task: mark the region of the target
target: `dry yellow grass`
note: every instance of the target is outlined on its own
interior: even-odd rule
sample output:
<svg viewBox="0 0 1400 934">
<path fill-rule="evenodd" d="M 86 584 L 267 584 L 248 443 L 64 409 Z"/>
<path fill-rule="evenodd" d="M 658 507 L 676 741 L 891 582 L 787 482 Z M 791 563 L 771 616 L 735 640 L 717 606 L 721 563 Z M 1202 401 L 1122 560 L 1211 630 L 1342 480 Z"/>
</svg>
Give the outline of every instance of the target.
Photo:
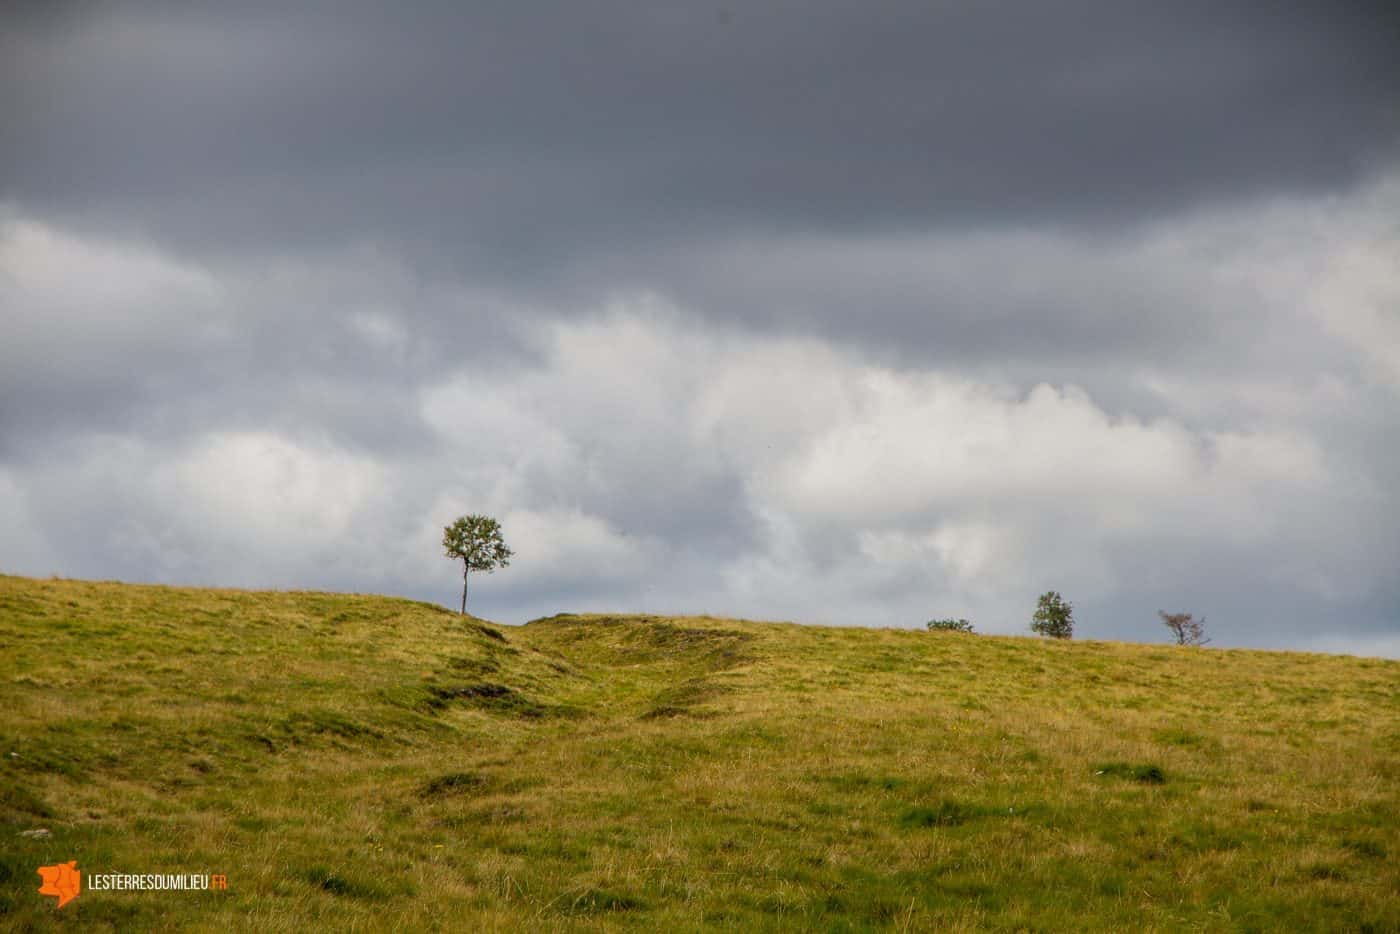
<svg viewBox="0 0 1400 934">
<path fill-rule="evenodd" d="M 809 627 L 698 618 L 553 617 L 522 628 L 492 627 L 421 603 L 362 596 L 190 590 L 0 577 L 0 645 L 7 663 L 0 689 L 1 912 L 16 926 L 220 930 L 694 929 L 717 925 L 747 929 L 1400 930 L 1400 663 L 1347 657 Z M 228 893 L 86 893 L 60 912 L 37 892 L 36 866 L 70 858 L 85 871 L 226 872 Z M 42 825 L 53 835 L 37 841 L 16 834 Z"/>
</svg>

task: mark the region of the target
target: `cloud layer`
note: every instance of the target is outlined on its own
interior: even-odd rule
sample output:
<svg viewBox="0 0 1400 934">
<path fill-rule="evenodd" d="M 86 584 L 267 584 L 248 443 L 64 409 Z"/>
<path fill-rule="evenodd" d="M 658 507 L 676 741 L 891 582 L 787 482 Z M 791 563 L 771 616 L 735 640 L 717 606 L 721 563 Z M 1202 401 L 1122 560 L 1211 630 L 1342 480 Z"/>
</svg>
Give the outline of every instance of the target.
<svg viewBox="0 0 1400 934">
<path fill-rule="evenodd" d="M 968 615 L 985 631 L 1023 631 L 1038 592 L 1054 587 L 1076 602 L 1085 636 L 1159 639 L 1156 609 L 1205 613 L 1218 643 L 1395 653 L 1400 629 L 1400 329 L 1400 74 L 1382 39 L 1397 22 L 1379 6 L 1267 16 L 1250 4 L 1143 8 L 1068 3 L 1036 12 L 829 5 L 596 9 L 576 21 L 510 7 L 423 4 L 412 18 L 365 5 L 211 8 L 154 4 L 11 8 L 0 45 L 0 227 L 0 570 L 177 582 L 389 591 L 451 603 L 459 574 L 438 552 L 442 524 L 468 510 L 499 516 L 518 560 L 473 590 L 476 611 L 512 622 L 565 609 L 691 611 L 886 626 Z"/>
</svg>

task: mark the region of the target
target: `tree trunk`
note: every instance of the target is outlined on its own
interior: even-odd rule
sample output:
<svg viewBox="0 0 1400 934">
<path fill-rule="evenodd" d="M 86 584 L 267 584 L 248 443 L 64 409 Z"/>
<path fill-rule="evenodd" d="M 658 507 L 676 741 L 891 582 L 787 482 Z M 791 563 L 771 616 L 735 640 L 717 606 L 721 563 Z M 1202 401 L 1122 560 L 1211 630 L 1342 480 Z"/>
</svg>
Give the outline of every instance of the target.
<svg viewBox="0 0 1400 934">
<path fill-rule="evenodd" d="M 468 590 L 468 575 L 469 567 L 464 561 L 463 584 L 462 602 L 461 611 L 462 615 L 466 615 L 466 610 Z"/>
</svg>

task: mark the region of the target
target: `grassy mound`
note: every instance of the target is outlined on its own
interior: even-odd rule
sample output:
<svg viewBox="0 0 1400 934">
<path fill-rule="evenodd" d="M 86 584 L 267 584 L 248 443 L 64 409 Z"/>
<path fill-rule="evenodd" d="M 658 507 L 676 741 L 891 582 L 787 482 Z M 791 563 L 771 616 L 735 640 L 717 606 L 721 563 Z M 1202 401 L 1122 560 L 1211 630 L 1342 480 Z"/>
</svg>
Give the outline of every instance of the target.
<svg viewBox="0 0 1400 934">
<path fill-rule="evenodd" d="M 1400 929 L 1400 663 L 1342 657 L 791 626 L 702 618 L 556 616 L 518 628 L 494 626 L 425 604 L 370 596 L 194 590 L 0 577 L 0 916 L 20 927 L 231 929 L 739 927 L 745 929 Z M 37 891 L 36 867 L 72 859 L 83 872 L 223 872 L 227 893 L 86 892 L 60 912 Z"/>
</svg>

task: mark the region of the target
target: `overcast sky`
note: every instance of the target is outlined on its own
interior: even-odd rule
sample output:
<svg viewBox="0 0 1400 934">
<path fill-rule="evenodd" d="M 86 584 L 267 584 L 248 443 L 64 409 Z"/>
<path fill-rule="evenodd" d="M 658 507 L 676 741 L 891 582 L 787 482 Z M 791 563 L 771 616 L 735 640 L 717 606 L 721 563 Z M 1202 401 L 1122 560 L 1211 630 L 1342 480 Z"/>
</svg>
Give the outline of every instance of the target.
<svg viewBox="0 0 1400 934">
<path fill-rule="evenodd" d="M 1400 654 L 1400 16 L 1384 3 L 1253 3 L 483 2 L 327 3 L 5 3 L 0 15 L 0 571 L 137 581 L 394 593 L 453 604 L 461 571 L 441 555 L 441 526 L 466 511 L 497 515 L 518 557 L 505 572 L 474 578 L 473 611 L 509 623 L 561 611 L 695 612 L 837 624 L 918 626 L 931 617 L 966 616 L 985 632 L 1024 632 L 1039 593 L 1054 587 L 1076 605 L 1080 637 L 1162 640 L 1157 609 L 1203 614 L 1217 644 Z"/>
</svg>

